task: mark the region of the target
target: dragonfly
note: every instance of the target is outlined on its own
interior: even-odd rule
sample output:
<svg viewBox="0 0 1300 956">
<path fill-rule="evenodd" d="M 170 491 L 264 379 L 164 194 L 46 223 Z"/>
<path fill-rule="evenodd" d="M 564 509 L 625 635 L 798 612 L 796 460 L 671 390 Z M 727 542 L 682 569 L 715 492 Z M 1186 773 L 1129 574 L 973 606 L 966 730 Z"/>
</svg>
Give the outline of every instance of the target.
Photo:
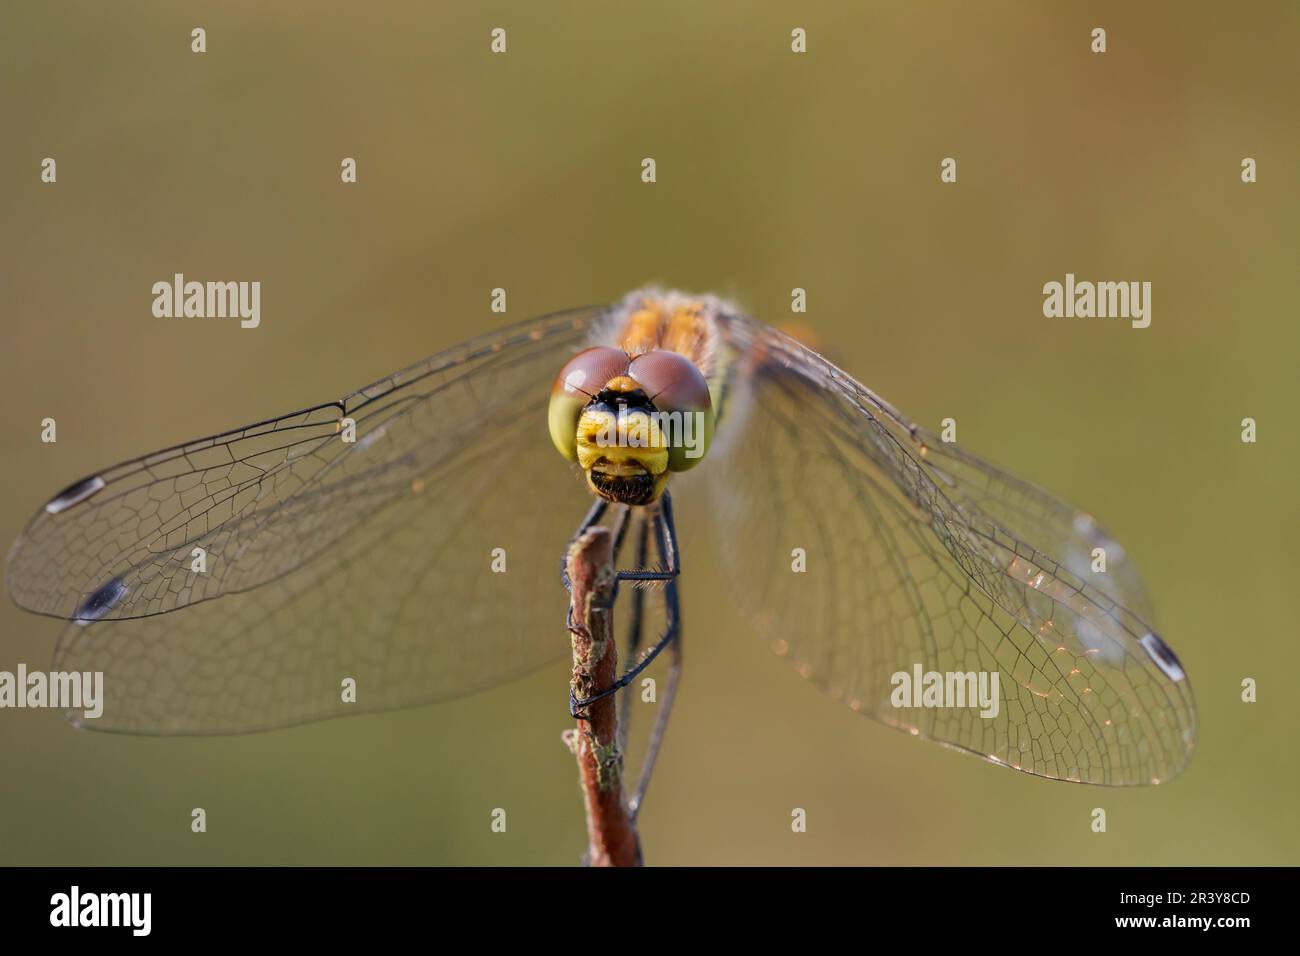
<svg viewBox="0 0 1300 956">
<path fill-rule="evenodd" d="M 1168 782 L 1185 768 L 1195 745 L 1196 719 L 1191 685 L 1176 654 L 1153 628 L 1150 599 L 1126 551 L 1093 517 L 927 431 L 816 351 L 717 298 L 648 287 L 612 304 L 556 312 L 466 342 L 335 400 L 126 461 L 71 484 L 37 511 L 8 555 L 6 582 L 15 604 L 68 622 L 55 645 L 56 670 L 104 672 L 103 716 L 67 715 L 82 728 L 134 734 L 225 734 L 263 731 L 326 718 L 416 706 L 486 690 L 529 674 L 569 653 L 556 637 L 557 560 L 575 528 L 609 521 L 636 551 L 621 577 L 639 602 L 660 597 L 667 626 L 656 640 L 635 633 L 622 688 L 665 649 L 671 675 L 658 721 L 665 721 L 680 672 L 682 567 L 673 502 L 692 503 L 740 617 L 805 679 L 853 711 L 910 734 L 1040 777 L 1106 786 Z M 949 706 L 896 694 L 900 673 L 997 677 L 996 707 Z M 643 427 L 654 413 L 681 418 L 676 441 Z M 355 680 L 356 700 L 341 700 L 342 679 Z M 573 714 L 592 703 L 569 696 Z"/>
</svg>

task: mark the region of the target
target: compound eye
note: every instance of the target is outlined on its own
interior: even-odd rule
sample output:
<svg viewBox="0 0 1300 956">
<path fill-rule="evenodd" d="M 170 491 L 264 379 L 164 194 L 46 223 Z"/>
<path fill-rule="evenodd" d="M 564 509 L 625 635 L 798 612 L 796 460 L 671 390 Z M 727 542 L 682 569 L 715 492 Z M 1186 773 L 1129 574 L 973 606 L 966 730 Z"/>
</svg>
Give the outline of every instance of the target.
<svg viewBox="0 0 1300 956">
<path fill-rule="evenodd" d="M 640 383 L 657 410 L 669 416 L 669 470 L 684 471 L 694 467 L 704 456 L 711 442 L 713 427 L 713 411 L 707 381 L 694 363 L 681 354 L 665 350 L 655 350 L 633 357 L 628 374 Z"/>
<path fill-rule="evenodd" d="M 550 435 L 557 450 L 570 461 L 577 461 L 576 437 L 578 420 L 583 409 L 594 395 L 612 379 L 627 373 L 629 358 L 622 350 L 610 347 L 594 347 L 574 355 L 560 371 L 554 383 L 548 409 L 548 423 Z"/>
</svg>

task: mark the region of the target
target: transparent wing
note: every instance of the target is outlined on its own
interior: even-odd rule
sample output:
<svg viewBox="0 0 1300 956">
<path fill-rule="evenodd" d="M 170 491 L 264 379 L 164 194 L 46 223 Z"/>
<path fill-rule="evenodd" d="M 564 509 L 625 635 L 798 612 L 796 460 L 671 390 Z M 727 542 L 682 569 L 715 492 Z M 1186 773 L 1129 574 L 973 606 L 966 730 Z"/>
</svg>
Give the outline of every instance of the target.
<svg viewBox="0 0 1300 956">
<path fill-rule="evenodd" d="M 1138 572 L 1124 548 L 1091 515 L 1074 508 L 1032 484 L 1011 475 L 916 426 L 910 426 L 913 443 L 925 449 L 923 460 L 936 480 L 943 486 L 949 498 L 1001 528 L 1014 530 L 1014 536 L 1055 557 L 1065 570 L 1088 582 L 1115 602 L 1148 623 L 1153 620 L 1152 606 Z M 1105 561 L 1105 574 L 1092 572 L 1098 548 Z"/>
<path fill-rule="evenodd" d="M 581 342 L 597 312 L 587 310 L 542 318 L 441 353 L 339 400 L 128 461 L 78 482 L 54 498 L 34 517 L 9 554 L 6 583 L 16 604 L 29 610 L 66 619 L 111 620 L 149 616 L 266 583 L 307 562 L 353 532 L 366 518 L 409 490 L 411 482 L 451 462 L 484 437 L 486 423 L 496 428 L 520 413 L 522 401 L 545 404 L 556 358 Z M 189 572 L 195 547 L 206 551 L 207 574 Z M 339 423 L 347 418 L 356 422 L 356 440 L 348 443 Z"/>
<path fill-rule="evenodd" d="M 1184 768 L 1195 740 L 1195 712 L 1190 686 L 1175 655 L 1133 609 L 1148 606 L 1140 583 L 1117 547 L 1094 523 L 1045 493 L 928 437 L 850 376 L 780 333 L 740 317 L 727 317 L 723 331 L 737 357 L 730 378 L 734 396 L 707 465 L 723 553 L 738 602 L 778 653 L 788 657 L 802 675 L 853 709 L 906 731 L 1035 775 L 1101 784 L 1144 784 L 1168 780 Z M 930 674 L 983 674 L 998 706 L 912 706 L 960 699 L 902 697 L 901 673 L 922 687 Z M 1108 572 L 1091 572 L 1091 550 L 1108 546 Z M 978 683 L 957 682 L 972 698 Z"/>
<path fill-rule="evenodd" d="M 72 487 L 34 518 L 9 555 L 8 584 L 15 601 L 30 610 L 72 618 L 55 652 L 57 669 L 105 672 L 105 712 L 87 728 L 148 733 L 218 733 L 257 730 L 344 714 L 414 705 L 479 690 L 522 675 L 567 651 L 559 564 L 566 542 L 590 503 L 587 491 L 551 448 L 544 420 L 552 379 L 570 353 L 584 346 L 599 310 L 585 310 L 532 321 L 435 356 L 339 401 L 127 462 Z M 356 681 L 356 703 L 343 703 L 343 680 Z M 355 422 L 355 441 L 345 441 L 344 418 Z M 206 571 L 194 571 L 195 549 L 202 548 Z"/>
</svg>

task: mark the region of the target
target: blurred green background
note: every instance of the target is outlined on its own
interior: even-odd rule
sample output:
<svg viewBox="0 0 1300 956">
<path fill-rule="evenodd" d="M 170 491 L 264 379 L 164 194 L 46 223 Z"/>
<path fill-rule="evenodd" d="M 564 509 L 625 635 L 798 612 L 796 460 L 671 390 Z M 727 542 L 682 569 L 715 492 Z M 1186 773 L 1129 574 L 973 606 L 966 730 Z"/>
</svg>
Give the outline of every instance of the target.
<svg viewBox="0 0 1300 956">
<path fill-rule="evenodd" d="M 1293 3 L 653 3 L 190 3 L 14 1 L 3 8 L 0 179 L 0 440 L 5 450 L 0 540 L 13 541 L 31 512 L 66 483 L 116 460 L 335 396 L 479 332 L 546 310 L 610 299 L 648 281 L 729 295 L 765 321 L 788 321 L 791 287 L 808 289 L 808 320 L 845 368 L 929 427 L 955 416 L 963 445 L 1097 513 L 1134 555 L 1198 696 L 1201 741 L 1188 771 L 1170 786 L 1124 791 L 1065 785 L 1008 772 L 864 721 L 816 692 L 704 593 L 720 584 L 705 553 L 689 558 L 687 678 L 641 825 L 648 862 L 662 864 L 1297 864 L 1296 689 L 1300 508 L 1296 508 L 1300 105 L 1300 7 Z M 575 864 L 585 839 L 574 764 L 562 748 L 564 664 L 487 694 L 436 706 L 236 738 L 152 739 L 78 733 L 51 712 L 0 712 L 0 864 L 376 863 Z M 174 273 L 262 281 L 262 327 L 152 319 L 150 284 Z M 1065 276 L 1153 282 L 1153 324 L 1043 318 L 1041 286 Z M 60 624 L 25 614 L 0 604 L 0 669 L 47 666 Z M 339 184 L 341 157 L 358 158 L 359 184 Z M 509 289 L 509 316 L 488 311 L 494 286 Z M 508 54 L 489 54 L 489 29 L 508 29 Z M 189 833 L 190 807 L 208 809 L 209 833 Z M 1258 445 L 1238 440 L 1243 416 L 1259 420 Z M 58 444 L 38 442 L 43 417 L 59 420 Z M 58 159 L 58 185 L 38 181 L 43 157 Z M 1238 701 L 1245 676 L 1260 680 L 1259 703 Z M 958 159 L 958 184 L 938 182 L 944 156 Z M 808 833 L 789 832 L 792 806 L 808 809 Z M 1259 183 L 1240 183 L 1242 157 L 1259 161 Z M 1107 28 L 1109 52 L 1089 52 L 1092 27 Z M 1094 806 L 1109 811 L 1108 834 L 1088 830 Z M 489 813 L 507 807 L 509 832 L 491 834 Z M 208 53 L 190 53 L 192 27 L 207 28 Z M 808 30 L 808 54 L 790 53 L 793 27 Z M 639 182 L 643 156 L 658 161 L 657 184 Z"/>
</svg>

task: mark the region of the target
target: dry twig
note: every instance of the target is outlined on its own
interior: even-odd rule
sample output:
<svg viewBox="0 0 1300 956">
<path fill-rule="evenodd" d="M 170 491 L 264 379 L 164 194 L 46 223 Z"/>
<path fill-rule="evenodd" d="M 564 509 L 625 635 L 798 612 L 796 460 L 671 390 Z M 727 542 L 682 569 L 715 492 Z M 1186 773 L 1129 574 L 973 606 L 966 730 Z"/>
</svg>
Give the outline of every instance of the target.
<svg viewBox="0 0 1300 956">
<path fill-rule="evenodd" d="M 586 809 L 588 836 L 587 863 L 592 866 L 638 866 L 641 862 L 639 838 L 624 801 L 622 784 L 623 756 L 618 743 L 615 697 L 611 695 L 588 706 L 585 719 L 578 720 L 577 730 L 565 736 L 577 760 Z M 572 693 L 581 700 L 589 697 L 613 685 L 617 678 L 617 656 L 613 630 L 614 571 L 610 530 L 595 526 L 582 534 L 572 545 L 567 556 L 567 569 L 571 584 Z"/>
</svg>

